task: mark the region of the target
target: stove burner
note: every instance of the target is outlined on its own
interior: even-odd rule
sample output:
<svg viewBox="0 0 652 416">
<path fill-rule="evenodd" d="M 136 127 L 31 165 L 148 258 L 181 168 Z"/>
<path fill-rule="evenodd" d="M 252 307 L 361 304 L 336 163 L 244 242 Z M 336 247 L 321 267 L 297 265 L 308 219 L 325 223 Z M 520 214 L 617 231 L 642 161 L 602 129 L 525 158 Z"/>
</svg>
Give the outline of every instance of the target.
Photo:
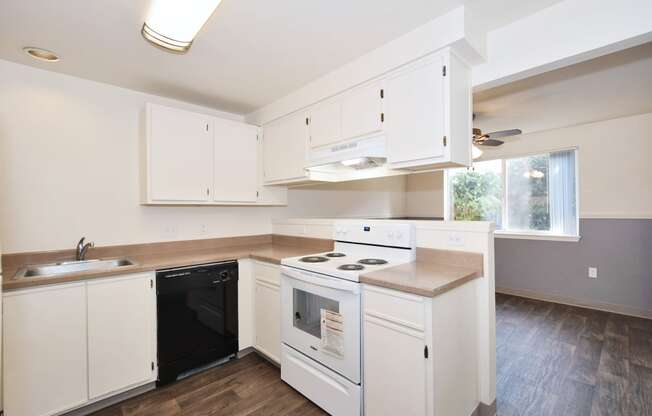
<svg viewBox="0 0 652 416">
<path fill-rule="evenodd" d="M 324 255 L 327 257 L 335 258 L 338 257 L 343 257 L 347 256 L 343 253 L 335 252 L 331 252 L 333 253 L 328 253 Z"/>
<path fill-rule="evenodd" d="M 386 260 L 373 258 L 368 258 L 366 259 L 362 259 L 358 261 L 358 263 L 366 265 L 381 265 L 389 263 Z"/>
<path fill-rule="evenodd" d="M 345 264 L 338 267 L 339 270 L 352 271 L 364 270 L 364 266 L 357 264 Z"/>
<path fill-rule="evenodd" d="M 300 258 L 301 263 L 302 262 L 311 263 L 320 263 L 328 261 L 328 258 L 320 256 L 309 256 Z"/>
</svg>

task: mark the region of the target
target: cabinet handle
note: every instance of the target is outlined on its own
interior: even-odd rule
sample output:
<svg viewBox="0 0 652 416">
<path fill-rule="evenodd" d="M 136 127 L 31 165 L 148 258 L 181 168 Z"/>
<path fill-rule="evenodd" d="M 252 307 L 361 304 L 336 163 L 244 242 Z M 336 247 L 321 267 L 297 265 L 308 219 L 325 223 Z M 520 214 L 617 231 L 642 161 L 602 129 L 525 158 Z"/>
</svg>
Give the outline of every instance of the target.
<svg viewBox="0 0 652 416">
<path fill-rule="evenodd" d="M 209 188 L 208 187 L 206 191 L 207 195 L 208 197 L 210 192 Z"/>
</svg>

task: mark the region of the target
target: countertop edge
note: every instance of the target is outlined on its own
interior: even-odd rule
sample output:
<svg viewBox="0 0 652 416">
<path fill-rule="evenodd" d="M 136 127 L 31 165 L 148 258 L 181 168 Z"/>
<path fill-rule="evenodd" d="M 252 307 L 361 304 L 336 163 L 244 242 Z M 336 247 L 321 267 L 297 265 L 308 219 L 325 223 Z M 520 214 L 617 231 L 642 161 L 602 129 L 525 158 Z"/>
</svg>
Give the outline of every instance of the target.
<svg viewBox="0 0 652 416">
<path fill-rule="evenodd" d="M 416 295 L 426 297 L 433 298 L 445 293 L 483 276 L 479 271 L 470 270 L 451 282 L 428 289 L 420 287 L 408 286 L 381 279 L 370 277 L 363 275 L 360 276 L 360 283 L 366 284 Z"/>
</svg>

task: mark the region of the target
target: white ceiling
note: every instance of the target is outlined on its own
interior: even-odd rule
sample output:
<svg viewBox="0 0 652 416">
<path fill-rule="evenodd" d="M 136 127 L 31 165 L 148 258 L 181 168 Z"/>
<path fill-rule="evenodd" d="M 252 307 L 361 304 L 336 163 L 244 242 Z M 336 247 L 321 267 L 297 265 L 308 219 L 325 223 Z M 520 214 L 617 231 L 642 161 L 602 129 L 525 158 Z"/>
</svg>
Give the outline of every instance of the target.
<svg viewBox="0 0 652 416">
<path fill-rule="evenodd" d="M 518 128 L 523 130 L 524 134 L 627 116 L 652 112 L 652 42 L 605 56 L 474 94 L 474 111 L 476 115 L 475 126 L 487 132 L 505 129 Z"/>
<path fill-rule="evenodd" d="M 139 35 L 150 2 L 142 0 L 3 0 L 0 15 L 0 58 L 25 64 L 234 112 L 245 113 L 265 105 L 371 50 L 462 4 L 469 5 L 484 27 L 493 29 L 552 5 L 560 0 L 333 0 L 327 1 L 305 0 L 224 0 L 214 15 L 204 27 L 187 55 L 172 55 L 150 46 Z M 36 46 L 52 50 L 60 54 L 62 61 L 55 63 L 44 63 L 33 60 L 22 52 L 23 46 Z"/>
</svg>

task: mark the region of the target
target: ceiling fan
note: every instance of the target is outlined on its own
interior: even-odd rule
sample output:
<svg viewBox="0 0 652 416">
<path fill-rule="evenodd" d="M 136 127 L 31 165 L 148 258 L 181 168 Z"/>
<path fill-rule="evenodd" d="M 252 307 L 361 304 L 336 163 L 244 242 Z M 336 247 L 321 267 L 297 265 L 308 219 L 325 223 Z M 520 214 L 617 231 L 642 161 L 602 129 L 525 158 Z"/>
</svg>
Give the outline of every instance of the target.
<svg viewBox="0 0 652 416">
<path fill-rule="evenodd" d="M 499 138 L 513 136 L 521 134 L 523 132 L 519 129 L 504 130 L 488 133 L 484 133 L 478 128 L 473 128 L 473 145 L 490 146 L 494 147 L 502 145 L 505 141 L 497 140 Z"/>
<path fill-rule="evenodd" d="M 472 133 L 472 159 L 475 160 L 482 156 L 483 152 L 478 146 L 487 146 L 494 147 L 502 145 L 504 141 L 496 139 L 500 138 L 518 135 L 523 132 L 519 129 L 514 129 L 497 131 L 489 133 L 484 133 L 478 128 L 473 128 Z M 474 121 L 477 115 L 473 112 L 473 119 Z"/>
</svg>

